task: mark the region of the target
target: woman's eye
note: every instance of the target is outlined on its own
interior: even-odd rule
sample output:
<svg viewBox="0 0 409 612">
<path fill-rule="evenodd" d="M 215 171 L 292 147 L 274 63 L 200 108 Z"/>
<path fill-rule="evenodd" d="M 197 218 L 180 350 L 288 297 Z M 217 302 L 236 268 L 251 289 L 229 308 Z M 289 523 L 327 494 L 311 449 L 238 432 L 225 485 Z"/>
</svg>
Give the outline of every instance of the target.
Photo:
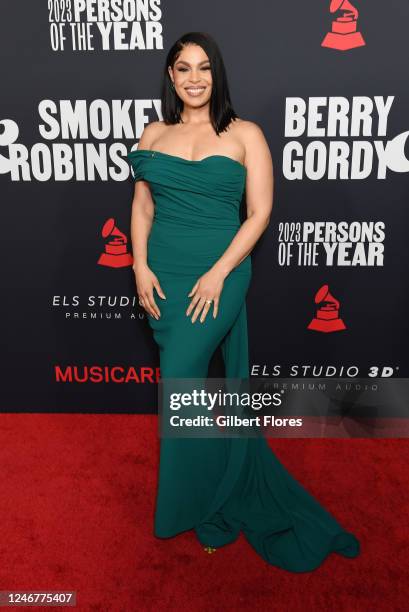
<svg viewBox="0 0 409 612">
<path fill-rule="evenodd" d="M 177 72 L 186 72 L 188 69 L 184 67 L 180 67 L 176 69 L 179 71 Z M 210 66 L 205 66 L 201 68 L 203 69 L 201 70 L 210 70 Z"/>
</svg>

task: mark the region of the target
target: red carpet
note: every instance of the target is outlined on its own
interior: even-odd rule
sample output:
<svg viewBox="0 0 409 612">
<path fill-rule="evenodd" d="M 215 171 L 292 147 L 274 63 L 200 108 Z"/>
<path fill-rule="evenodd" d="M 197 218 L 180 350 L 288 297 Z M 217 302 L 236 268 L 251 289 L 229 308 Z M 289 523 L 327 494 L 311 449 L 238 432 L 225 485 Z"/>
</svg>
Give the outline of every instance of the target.
<svg viewBox="0 0 409 612">
<path fill-rule="evenodd" d="M 315 573 L 293 574 L 266 564 L 243 539 L 210 555 L 203 551 L 191 531 L 166 541 L 152 537 L 152 527 L 158 456 L 157 419 L 152 416 L 107 415 L 3 414 L 0 418 L 1 495 L 1 590 L 77 590 L 77 611 L 148 611 L 271 610 L 296 612 L 303 610 L 396 611 L 408 609 L 409 559 L 409 440 L 271 440 L 271 446 L 285 466 L 346 526 L 361 540 L 361 556 L 350 560 L 333 553 Z"/>
</svg>

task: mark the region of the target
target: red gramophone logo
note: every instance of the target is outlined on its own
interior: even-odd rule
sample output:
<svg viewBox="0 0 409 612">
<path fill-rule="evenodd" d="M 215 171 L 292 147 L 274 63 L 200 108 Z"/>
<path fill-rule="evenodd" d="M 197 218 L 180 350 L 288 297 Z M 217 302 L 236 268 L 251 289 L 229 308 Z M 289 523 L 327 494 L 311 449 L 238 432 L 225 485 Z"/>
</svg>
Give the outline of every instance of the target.
<svg viewBox="0 0 409 612">
<path fill-rule="evenodd" d="M 347 0 L 331 0 L 330 7 L 330 12 L 335 14 L 339 9 L 342 13 L 332 21 L 332 31 L 327 33 L 322 42 L 321 46 L 343 51 L 362 46 L 366 44 L 361 33 L 357 29 L 357 24 L 358 10 Z"/>
<path fill-rule="evenodd" d="M 340 302 L 330 294 L 329 285 L 323 285 L 317 292 L 314 299 L 316 304 L 318 305 L 315 316 L 308 326 L 308 329 L 327 333 L 347 329 L 343 321 L 339 316 L 339 308 Z"/>
<path fill-rule="evenodd" d="M 105 242 L 105 250 L 101 255 L 98 261 L 98 264 L 110 267 L 117 268 L 129 266 L 133 265 L 133 256 L 127 252 L 127 246 L 128 240 L 125 234 L 116 227 L 114 218 L 109 218 L 105 223 L 101 232 L 104 239 L 109 237 L 109 241 Z"/>
</svg>

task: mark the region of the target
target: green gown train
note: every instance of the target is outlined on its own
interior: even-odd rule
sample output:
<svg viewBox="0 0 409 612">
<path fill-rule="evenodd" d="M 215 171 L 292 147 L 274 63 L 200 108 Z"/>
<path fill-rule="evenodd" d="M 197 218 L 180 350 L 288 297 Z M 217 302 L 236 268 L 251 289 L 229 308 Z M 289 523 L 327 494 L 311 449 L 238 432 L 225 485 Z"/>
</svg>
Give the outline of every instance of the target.
<svg viewBox="0 0 409 612">
<path fill-rule="evenodd" d="M 161 152 L 139 149 L 127 153 L 135 181 L 144 180 L 149 184 L 155 205 L 154 219 L 148 241 L 148 265 L 157 276 L 167 299 L 161 299 L 155 291 L 155 299 L 161 312 L 160 320 L 147 316 L 160 352 L 161 378 L 207 378 L 210 359 L 217 347 L 221 345 L 226 377 L 249 378 L 246 296 L 252 273 L 250 254 L 226 277 L 220 298 L 218 315 L 215 320 L 210 309 L 204 323 L 193 322 L 185 313 L 191 299 L 188 294 L 199 277 L 208 270 L 227 248 L 240 226 L 239 209 L 245 185 L 246 167 L 239 162 L 223 155 L 212 155 L 196 162 Z M 160 465 L 154 525 L 156 537 L 167 538 L 193 528 L 200 543 L 218 548 L 234 541 L 242 531 L 250 544 L 268 563 L 293 572 L 310 571 L 318 567 L 332 551 L 351 558 L 359 554 L 360 544 L 355 535 L 345 530 L 335 519 L 286 469 L 271 450 L 265 437 L 252 438 L 162 438 L 160 444 Z"/>
</svg>

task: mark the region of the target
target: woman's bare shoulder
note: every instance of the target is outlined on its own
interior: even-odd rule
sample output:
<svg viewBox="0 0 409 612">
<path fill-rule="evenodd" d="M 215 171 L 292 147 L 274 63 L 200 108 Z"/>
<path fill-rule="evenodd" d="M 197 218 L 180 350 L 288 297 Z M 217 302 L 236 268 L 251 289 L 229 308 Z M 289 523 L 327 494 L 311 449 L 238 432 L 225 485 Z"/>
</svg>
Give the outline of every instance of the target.
<svg viewBox="0 0 409 612">
<path fill-rule="evenodd" d="M 239 119 L 236 124 L 236 137 L 240 140 L 245 152 L 245 158 L 248 163 L 252 160 L 255 165 L 264 159 L 271 161 L 271 155 L 267 141 L 263 131 L 259 124 L 253 121 Z"/>
<path fill-rule="evenodd" d="M 256 122 L 239 118 L 237 118 L 233 123 L 237 136 L 242 138 L 244 143 L 249 139 L 264 139 L 264 134 L 262 129 Z"/>
<path fill-rule="evenodd" d="M 169 127 L 164 121 L 153 121 L 146 125 L 142 133 L 141 137 L 139 141 L 139 148 L 147 149 L 151 149 L 153 144 L 160 136 L 164 134 Z"/>
</svg>

